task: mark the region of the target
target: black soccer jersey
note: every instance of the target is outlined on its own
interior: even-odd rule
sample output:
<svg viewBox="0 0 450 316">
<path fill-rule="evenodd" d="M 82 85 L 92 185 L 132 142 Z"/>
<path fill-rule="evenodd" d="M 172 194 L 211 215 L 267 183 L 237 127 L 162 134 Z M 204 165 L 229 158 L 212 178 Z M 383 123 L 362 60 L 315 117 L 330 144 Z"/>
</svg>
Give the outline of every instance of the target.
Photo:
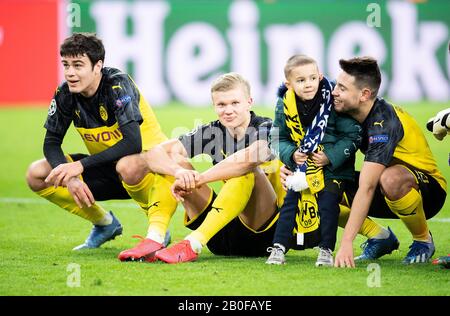
<svg viewBox="0 0 450 316">
<path fill-rule="evenodd" d="M 178 137 L 185 148 L 190 158 L 202 154 L 207 154 L 212 158 L 213 164 L 217 164 L 228 156 L 238 151 L 247 147 L 257 140 L 268 140 L 268 138 L 273 121 L 269 118 L 257 116 L 252 110 L 250 123 L 243 138 L 239 140 L 235 139 L 221 123 L 217 120 L 207 124 L 198 127 L 189 133 Z"/>
<path fill-rule="evenodd" d="M 392 105 L 380 98 L 377 98 L 371 110 L 362 125 L 363 131 L 363 137 L 361 146 L 361 150 L 365 155 L 365 161 L 378 163 L 388 166 L 398 163 L 405 164 L 434 177 L 445 191 L 447 183 L 438 168 L 425 137 L 422 131 L 414 119 L 400 107 Z"/>
<path fill-rule="evenodd" d="M 361 150 L 365 155 L 365 161 L 375 162 L 387 166 L 391 163 L 395 149 L 397 145 L 404 135 L 404 130 L 402 125 L 392 106 L 388 104 L 384 99 L 377 98 L 375 103 L 362 125 L 363 130 Z"/>
<path fill-rule="evenodd" d="M 72 122 L 82 138 L 90 154 L 99 153 L 112 146 L 123 138 L 119 128 L 132 121 L 139 122 L 141 131 L 143 150 L 147 150 L 159 143 L 167 139 L 162 132 L 153 112 L 130 77 L 118 69 L 105 67 L 102 71 L 102 79 L 94 96 L 85 99 L 81 94 L 71 93 L 66 82 L 58 87 L 52 100 L 45 125 L 47 130 L 60 135 L 64 135 Z"/>
</svg>

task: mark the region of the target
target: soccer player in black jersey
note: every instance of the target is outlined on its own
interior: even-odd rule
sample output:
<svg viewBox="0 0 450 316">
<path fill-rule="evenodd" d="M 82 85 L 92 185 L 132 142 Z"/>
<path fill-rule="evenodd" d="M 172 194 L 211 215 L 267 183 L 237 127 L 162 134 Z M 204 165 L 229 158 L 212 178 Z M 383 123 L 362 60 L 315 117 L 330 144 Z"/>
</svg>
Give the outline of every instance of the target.
<svg viewBox="0 0 450 316">
<path fill-rule="evenodd" d="M 73 249 L 96 248 L 122 233 L 122 226 L 113 214 L 104 210 L 96 201 L 134 198 L 146 211 L 152 203 L 149 193 L 153 184 L 158 182 L 158 194 L 165 194 L 164 202 L 158 208 L 164 215 L 164 221 L 159 219 L 156 225 L 157 231 L 161 236 L 157 241 L 162 245 L 168 222 L 176 207 L 176 202 L 170 193 L 170 182 L 154 174 L 141 173 L 143 180 L 138 178 L 121 158 L 139 153 L 167 139 L 163 133 L 151 109 L 130 77 L 118 69 L 103 67 L 105 52 L 102 41 L 93 34 L 83 33 L 75 33 L 63 42 L 60 51 L 66 81 L 58 87 L 51 102 L 45 126 L 46 132 L 43 148 L 45 158 L 32 163 L 29 168 L 26 176 L 29 187 L 40 196 L 70 212 L 95 224 L 85 243 Z M 65 135 L 72 122 L 87 147 L 89 154 L 64 154 L 61 147 Z"/>
<path fill-rule="evenodd" d="M 271 243 L 278 214 L 277 206 L 284 196 L 279 177 L 279 168 L 280 162 L 271 155 L 267 141 L 272 123 L 271 119 L 258 116 L 250 110 L 252 103 L 249 83 L 237 73 L 229 73 L 221 76 L 213 82 L 211 90 L 213 105 L 219 119 L 199 127 L 192 132 L 158 145 L 160 152 L 155 156 L 156 149 L 147 154 L 150 168 L 158 172 L 175 176 L 174 192 L 183 202 L 185 209 L 185 225 L 193 231 L 182 241 L 169 248 L 156 252 L 156 258 L 167 263 L 176 263 L 196 260 L 203 247 L 207 246 L 212 253 L 220 255 L 253 256 L 264 256 L 267 248 Z M 195 172 L 187 159 L 204 153 L 212 158 L 213 166 L 202 173 Z M 224 184 L 217 194 L 206 184 L 224 180 Z"/>
<path fill-rule="evenodd" d="M 400 218 L 412 235 L 413 242 L 403 262 L 407 264 L 426 262 L 431 258 L 435 250 L 433 240 L 426 221 L 437 214 L 443 206 L 446 196 L 446 180 L 438 169 L 435 160 L 422 131 L 413 118 L 401 108 L 391 104 L 377 96 L 381 81 L 381 76 L 377 61 L 369 57 L 361 57 L 348 60 L 339 60 L 342 71 L 337 79 L 337 84 L 333 92 L 336 111 L 349 114 L 360 123 L 363 129 L 363 138 L 361 149 L 365 156 L 359 179 L 359 185 L 352 200 L 350 216 L 346 225 L 339 250 L 335 262 L 335 267 L 355 267 L 352 244 L 365 216 L 384 218 Z M 385 240 L 368 240 L 360 259 L 373 259 L 390 252 L 398 247 L 398 241 L 390 234 Z"/>
</svg>

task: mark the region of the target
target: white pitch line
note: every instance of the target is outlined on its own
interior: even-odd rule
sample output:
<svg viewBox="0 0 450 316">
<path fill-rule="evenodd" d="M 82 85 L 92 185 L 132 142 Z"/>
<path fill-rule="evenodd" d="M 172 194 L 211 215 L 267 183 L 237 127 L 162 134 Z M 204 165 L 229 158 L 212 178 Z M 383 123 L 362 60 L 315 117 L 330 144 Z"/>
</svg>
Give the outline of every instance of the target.
<svg viewBox="0 0 450 316">
<path fill-rule="evenodd" d="M 32 204 L 36 205 L 37 204 L 41 205 L 51 203 L 44 199 L 34 198 L 4 197 L 0 197 L 0 204 Z M 138 209 L 139 207 L 138 205 L 130 202 L 119 202 L 103 201 L 99 202 L 102 203 L 106 203 L 108 206 L 122 208 L 131 208 Z M 433 218 L 429 221 L 438 222 L 442 222 L 446 223 L 450 222 L 450 218 Z"/>
<path fill-rule="evenodd" d="M 444 223 L 450 222 L 450 218 L 433 218 L 429 221 L 436 222 L 446 222 Z"/>
<path fill-rule="evenodd" d="M 14 197 L 7 198 L 3 197 L 1 198 L 0 199 L 0 204 L 26 204 L 39 205 L 46 204 L 50 203 L 50 202 L 44 199 L 32 198 L 12 198 Z M 124 208 L 133 208 L 138 209 L 139 207 L 138 205 L 133 203 L 127 202 L 122 202 L 100 201 L 100 203 L 104 203 L 108 205 L 108 206 Z"/>
<path fill-rule="evenodd" d="M 40 198 L 32 198 L 16 197 L 18 198 L 10 197 L 0 197 L 0 204 L 20 204 L 39 205 L 50 204 L 50 202 L 44 199 Z M 99 203 L 104 204 L 108 207 L 119 208 L 134 209 L 138 210 L 141 208 L 135 203 L 125 200 L 121 203 L 119 199 L 114 202 L 110 201 L 99 201 Z M 178 206 L 177 210 L 181 208 Z"/>
</svg>

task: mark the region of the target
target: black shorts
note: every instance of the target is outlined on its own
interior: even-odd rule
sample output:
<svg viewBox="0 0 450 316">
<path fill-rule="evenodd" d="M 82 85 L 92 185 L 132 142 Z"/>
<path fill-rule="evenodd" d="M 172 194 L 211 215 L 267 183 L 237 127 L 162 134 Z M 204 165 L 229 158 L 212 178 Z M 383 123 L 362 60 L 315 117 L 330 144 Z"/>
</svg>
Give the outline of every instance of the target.
<svg viewBox="0 0 450 316">
<path fill-rule="evenodd" d="M 275 230 L 278 217 L 278 212 L 275 212 L 273 216 L 267 222 L 258 232 L 249 229 L 242 223 L 239 217 L 235 218 L 215 235 L 210 240 L 207 244 L 208 249 L 215 255 L 232 256 L 257 257 L 268 256 L 267 248 L 271 246 Z M 214 193 L 212 200 L 206 209 L 194 220 L 185 226 L 192 230 L 196 229 L 202 224 L 211 208 L 213 202 L 217 195 Z"/>
<path fill-rule="evenodd" d="M 409 171 L 411 171 L 416 178 L 423 201 L 423 206 L 426 218 L 427 219 L 434 217 L 439 212 L 443 206 L 446 198 L 446 192 L 433 177 L 417 170 L 407 167 Z M 388 218 L 399 219 L 390 209 L 387 204 L 384 196 L 382 193 L 380 185 L 378 185 L 372 202 L 370 206 L 368 216 L 378 218 Z M 359 172 L 356 172 L 355 182 L 348 185 L 346 189 L 346 193 L 350 204 L 351 205 L 357 190 L 359 181 Z"/>
<path fill-rule="evenodd" d="M 116 171 L 116 163 L 110 163 L 108 164 L 103 164 L 99 166 L 87 168 L 82 174 L 83 180 L 88 186 L 94 196 L 95 200 L 100 201 L 119 199 L 130 199 L 129 195 L 123 186 L 118 174 Z M 69 154 L 73 161 L 77 161 L 89 155 L 84 154 Z"/>
</svg>

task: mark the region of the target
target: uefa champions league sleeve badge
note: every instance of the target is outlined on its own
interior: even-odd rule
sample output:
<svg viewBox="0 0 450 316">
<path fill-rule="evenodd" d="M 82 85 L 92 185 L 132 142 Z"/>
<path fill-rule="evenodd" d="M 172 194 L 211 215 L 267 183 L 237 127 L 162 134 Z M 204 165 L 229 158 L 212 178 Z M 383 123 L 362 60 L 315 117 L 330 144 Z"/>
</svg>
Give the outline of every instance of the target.
<svg viewBox="0 0 450 316">
<path fill-rule="evenodd" d="M 48 110 L 48 115 L 51 116 L 55 114 L 57 106 L 56 105 L 56 100 L 54 99 L 52 99 Z"/>
</svg>

